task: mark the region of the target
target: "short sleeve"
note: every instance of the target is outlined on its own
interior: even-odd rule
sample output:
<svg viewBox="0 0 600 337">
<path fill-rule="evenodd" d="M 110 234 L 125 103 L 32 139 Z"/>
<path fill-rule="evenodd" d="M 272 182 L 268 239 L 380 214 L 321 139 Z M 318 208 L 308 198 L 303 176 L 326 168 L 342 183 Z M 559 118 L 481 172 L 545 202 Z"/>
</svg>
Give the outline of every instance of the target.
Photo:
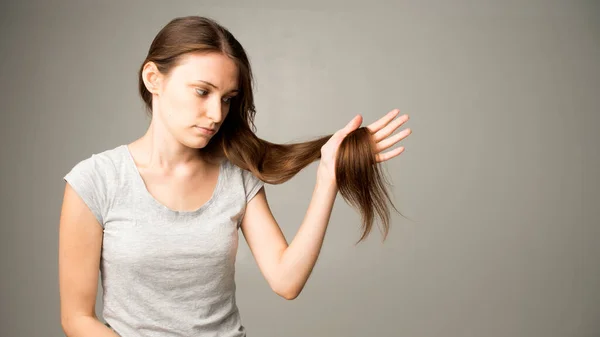
<svg viewBox="0 0 600 337">
<path fill-rule="evenodd" d="M 63 180 L 69 183 L 73 190 L 78 194 L 94 215 L 100 224 L 104 227 L 104 221 L 107 209 L 107 183 L 105 177 L 105 170 L 99 160 L 98 155 L 94 154 L 89 158 L 83 160 L 78 163 L 64 176 Z"/>
<path fill-rule="evenodd" d="M 247 170 L 243 170 L 243 178 L 246 197 L 246 204 L 256 195 L 260 188 L 264 186 L 264 182 L 257 178 L 252 172 Z"/>
</svg>

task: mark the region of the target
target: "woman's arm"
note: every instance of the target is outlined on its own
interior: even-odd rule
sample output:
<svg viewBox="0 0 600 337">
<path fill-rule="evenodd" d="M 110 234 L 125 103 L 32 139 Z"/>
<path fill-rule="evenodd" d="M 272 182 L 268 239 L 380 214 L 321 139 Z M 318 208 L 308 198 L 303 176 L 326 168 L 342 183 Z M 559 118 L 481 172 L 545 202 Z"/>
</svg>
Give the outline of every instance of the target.
<svg viewBox="0 0 600 337">
<path fill-rule="evenodd" d="M 286 298 L 292 299 L 298 296 L 304 287 L 309 277 L 318 258 L 322 246 L 337 192 L 337 187 L 334 183 L 324 179 L 317 179 L 309 206 L 301 225 L 293 240 L 284 252 L 281 257 L 279 268 L 279 277 L 280 287 L 285 290 Z"/>
<path fill-rule="evenodd" d="M 90 209 L 67 182 L 65 189 L 59 225 L 59 280 L 61 323 L 63 330 L 68 337 L 119 337 L 118 334 L 98 320 L 95 314 L 95 307 L 103 231 L 102 227 Z"/>
<path fill-rule="evenodd" d="M 241 226 L 242 231 L 260 269 L 274 292 L 289 300 L 296 298 L 302 290 L 310 275 L 319 255 L 337 192 L 337 187 L 333 181 L 324 175 L 318 174 L 316 183 L 308 210 L 300 227 L 292 242 L 288 245 L 280 228 L 269 209 L 264 189 L 260 190 L 257 194 L 248 204 Z"/>
</svg>

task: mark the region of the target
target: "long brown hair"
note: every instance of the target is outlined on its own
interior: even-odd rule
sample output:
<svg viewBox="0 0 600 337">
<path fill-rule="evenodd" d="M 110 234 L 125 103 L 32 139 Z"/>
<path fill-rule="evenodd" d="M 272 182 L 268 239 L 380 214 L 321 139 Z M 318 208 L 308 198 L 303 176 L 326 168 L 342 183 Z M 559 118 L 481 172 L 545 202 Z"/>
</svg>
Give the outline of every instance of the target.
<svg viewBox="0 0 600 337">
<path fill-rule="evenodd" d="M 276 144 L 259 138 L 255 135 L 254 117 L 256 112 L 253 95 L 253 75 L 247 55 L 243 47 L 229 31 L 212 19 L 199 16 L 187 16 L 173 19 L 158 32 L 149 49 L 147 56 L 139 70 L 139 90 L 148 114 L 152 113 L 152 96 L 142 81 L 142 68 L 148 62 L 154 62 L 161 73 L 166 74 L 175 66 L 184 54 L 217 52 L 227 56 L 235 62 L 239 70 L 239 86 L 240 92 L 231 102 L 227 119 L 205 148 L 201 149 L 202 153 L 212 156 L 224 156 L 238 167 L 251 171 L 256 177 L 267 183 L 278 184 L 285 182 L 293 177 L 301 170 L 321 157 L 321 148 L 330 138 L 332 134 L 301 143 Z M 351 133 L 343 140 L 338 151 L 336 161 L 336 178 L 339 192 L 346 201 L 360 211 L 363 232 L 356 244 L 366 238 L 371 230 L 375 214 L 381 219 L 381 229 L 384 242 L 389 232 L 390 214 L 385 200 L 398 212 L 389 197 L 384 184 L 384 177 L 376 161 L 375 145 L 370 131 L 365 127 L 361 127 Z"/>
</svg>

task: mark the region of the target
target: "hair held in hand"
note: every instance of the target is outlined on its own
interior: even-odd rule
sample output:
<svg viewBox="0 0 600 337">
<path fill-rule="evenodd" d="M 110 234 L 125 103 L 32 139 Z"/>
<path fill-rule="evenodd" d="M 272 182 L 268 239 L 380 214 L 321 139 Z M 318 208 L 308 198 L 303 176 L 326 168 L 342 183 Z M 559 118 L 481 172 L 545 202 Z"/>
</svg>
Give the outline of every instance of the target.
<svg viewBox="0 0 600 337">
<path fill-rule="evenodd" d="M 330 138 L 332 134 L 305 142 L 284 144 L 277 144 L 258 138 L 255 133 L 254 117 L 256 113 L 253 94 L 253 75 L 247 55 L 243 47 L 229 31 L 212 19 L 199 16 L 188 16 L 174 19 L 161 29 L 151 44 L 146 58 L 139 69 L 139 90 L 148 112 L 152 114 L 152 95 L 146 88 L 142 79 L 142 68 L 148 62 L 154 62 L 162 74 L 168 74 L 187 53 L 220 53 L 227 56 L 235 62 L 239 70 L 239 94 L 232 99 L 229 112 L 219 131 L 212 138 L 208 145 L 200 150 L 205 155 L 218 157 L 225 156 L 234 164 L 253 173 L 256 177 L 267 183 L 278 184 L 288 181 L 301 170 L 321 157 L 321 148 Z M 391 201 L 384 183 L 384 177 L 376 160 L 376 147 L 370 132 L 365 126 L 355 130 L 345 137 L 338 150 L 335 170 L 339 192 L 346 201 L 360 212 L 362 225 L 362 234 L 357 243 L 365 239 L 371 231 L 376 217 L 380 219 L 380 228 L 384 241 L 390 229 L 390 214 L 388 204 L 398 212 Z"/>
</svg>

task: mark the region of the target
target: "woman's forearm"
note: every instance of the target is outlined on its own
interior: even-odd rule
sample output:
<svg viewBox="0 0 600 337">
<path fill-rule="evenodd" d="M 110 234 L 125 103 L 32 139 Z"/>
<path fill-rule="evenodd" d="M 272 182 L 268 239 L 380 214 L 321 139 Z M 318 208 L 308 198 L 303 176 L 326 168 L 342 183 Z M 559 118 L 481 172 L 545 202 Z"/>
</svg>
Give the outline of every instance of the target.
<svg viewBox="0 0 600 337">
<path fill-rule="evenodd" d="M 62 324 L 63 331 L 67 337 L 121 337 L 116 332 L 101 322 L 97 318 L 90 316 L 77 316 L 65 320 Z"/>
<path fill-rule="evenodd" d="M 303 221 L 297 233 L 292 241 L 282 255 L 279 267 L 279 289 L 286 299 L 292 299 L 298 296 L 308 279 L 316 262 L 321 249 L 328 224 L 338 190 L 335 181 L 331 181 L 318 173 L 316 182 L 311 201 Z"/>
</svg>

